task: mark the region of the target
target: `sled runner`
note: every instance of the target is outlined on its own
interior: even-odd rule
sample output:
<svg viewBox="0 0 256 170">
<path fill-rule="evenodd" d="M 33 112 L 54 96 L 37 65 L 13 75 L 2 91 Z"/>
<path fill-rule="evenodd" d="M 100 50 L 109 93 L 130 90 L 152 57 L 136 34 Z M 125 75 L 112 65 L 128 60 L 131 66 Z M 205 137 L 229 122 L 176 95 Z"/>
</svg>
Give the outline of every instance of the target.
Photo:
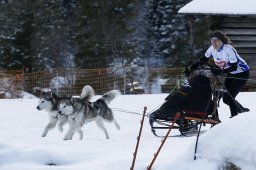
<svg viewBox="0 0 256 170">
<path fill-rule="evenodd" d="M 194 70 L 192 70 L 188 78 L 187 82 L 182 85 L 172 93 L 166 97 L 165 102 L 155 111 L 149 115 L 149 122 L 152 131 L 154 135 L 159 136 L 156 131 L 162 129 L 169 129 L 169 126 L 174 123 L 173 129 L 177 129 L 180 131 L 181 135 L 188 136 L 192 133 L 197 133 L 197 128 L 200 123 L 206 124 L 210 124 L 213 126 L 221 122 L 218 117 L 218 112 L 217 108 L 218 104 L 219 96 L 218 90 L 216 89 L 217 81 L 216 77 L 211 73 L 211 68 L 207 65 L 203 65 Z M 179 113 L 179 117 L 177 118 L 176 122 L 173 122 L 175 117 L 176 113 Z"/>
</svg>

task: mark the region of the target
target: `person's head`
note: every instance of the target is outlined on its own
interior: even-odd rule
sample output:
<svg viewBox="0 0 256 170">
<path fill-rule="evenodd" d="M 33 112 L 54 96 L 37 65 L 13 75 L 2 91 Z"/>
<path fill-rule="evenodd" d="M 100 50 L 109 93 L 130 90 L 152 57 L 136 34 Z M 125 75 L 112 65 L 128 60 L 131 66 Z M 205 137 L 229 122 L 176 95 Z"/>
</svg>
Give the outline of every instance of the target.
<svg viewBox="0 0 256 170">
<path fill-rule="evenodd" d="M 218 49 L 224 44 L 229 44 L 230 42 L 229 38 L 221 31 L 220 30 L 216 30 L 212 32 L 210 36 L 211 40 L 211 42 L 212 46 L 216 49 Z"/>
</svg>

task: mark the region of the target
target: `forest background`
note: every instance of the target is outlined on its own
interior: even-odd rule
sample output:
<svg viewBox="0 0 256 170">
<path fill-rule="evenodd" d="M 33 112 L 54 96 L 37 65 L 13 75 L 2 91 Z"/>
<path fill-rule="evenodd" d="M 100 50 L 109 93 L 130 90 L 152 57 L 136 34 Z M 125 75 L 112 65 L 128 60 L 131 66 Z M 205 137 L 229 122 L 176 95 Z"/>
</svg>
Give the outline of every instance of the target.
<svg viewBox="0 0 256 170">
<path fill-rule="evenodd" d="M 0 69 L 12 70 L 25 68 L 27 72 L 32 72 L 44 70 L 51 68 L 104 68 L 114 66 L 128 66 L 126 65 L 153 67 L 180 67 L 191 61 L 197 60 L 202 56 L 209 45 L 209 30 L 208 25 L 204 23 L 206 16 L 193 16 L 193 19 L 189 16 L 178 14 L 178 10 L 192 0 L 24 0 L 20 1 L 10 0 L 0 0 Z"/>
</svg>

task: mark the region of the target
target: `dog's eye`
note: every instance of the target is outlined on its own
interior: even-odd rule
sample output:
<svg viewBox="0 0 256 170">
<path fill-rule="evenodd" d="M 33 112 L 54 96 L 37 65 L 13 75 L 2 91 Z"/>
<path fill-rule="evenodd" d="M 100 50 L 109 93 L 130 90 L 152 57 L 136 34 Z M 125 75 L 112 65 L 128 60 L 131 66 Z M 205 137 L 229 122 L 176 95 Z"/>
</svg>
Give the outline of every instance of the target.
<svg viewBox="0 0 256 170">
<path fill-rule="evenodd" d="M 40 102 L 43 103 L 44 103 L 44 101 Z"/>
</svg>

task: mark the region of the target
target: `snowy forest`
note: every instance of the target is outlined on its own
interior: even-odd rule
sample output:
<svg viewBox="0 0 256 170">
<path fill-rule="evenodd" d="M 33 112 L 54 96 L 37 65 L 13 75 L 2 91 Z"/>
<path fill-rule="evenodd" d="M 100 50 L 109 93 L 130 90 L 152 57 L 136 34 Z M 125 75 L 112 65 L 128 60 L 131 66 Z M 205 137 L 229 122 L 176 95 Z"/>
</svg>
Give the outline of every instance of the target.
<svg viewBox="0 0 256 170">
<path fill-rule="evenodd" d="M 91 0 L 24 0 L 20 1 L 10 0 L 0 0 L 0 69 L 10 70 L 27 68 L 29 72 L 45 70 L 51 68 L 102 68 L 120 65 L 134 65 L 152 67 L 174 67 L 183 66 L 190 61 L 196 60 L 202 55 L 209 45 L 208 38 L 209 34 L 207 25 L 203 21 L 205 16 L 201 16 L 195 17 L 178 14 L 178 10 L 191 0 Z"/>
</svg>

